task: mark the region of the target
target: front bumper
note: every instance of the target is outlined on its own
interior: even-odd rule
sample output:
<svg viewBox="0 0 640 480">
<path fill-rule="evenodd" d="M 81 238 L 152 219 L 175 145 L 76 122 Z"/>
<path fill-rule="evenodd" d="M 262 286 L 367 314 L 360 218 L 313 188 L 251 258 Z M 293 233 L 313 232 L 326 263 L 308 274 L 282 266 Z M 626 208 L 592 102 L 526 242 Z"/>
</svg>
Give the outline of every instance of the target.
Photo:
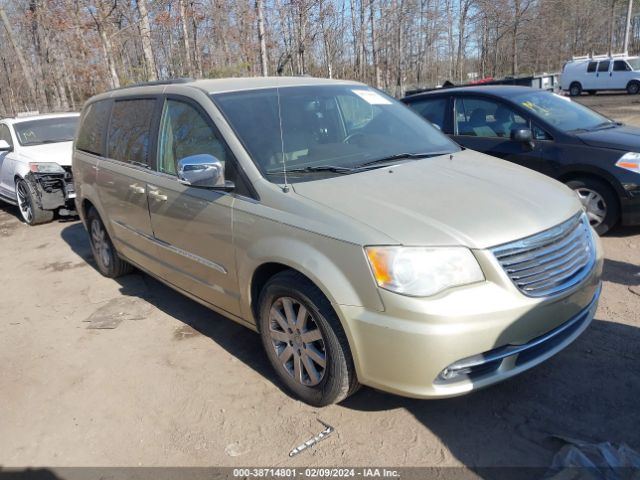
<svg viewBox="0 0 640 480">
<path fill-rule="evenodd" d="M 47 210 L 55 210 L 62 207 L 73 210 L 74 206 L 75 193 L 72 174 L 70 168 L 65 168 L 65 173 L 36 173 L 30 172 L 25 176 L 25 180 L 29 182 L 36 194 L 35 200 L 40 208 Z"/>
<path fill-rule="evenodd" d="M 486 282 L 453 290 L 430 299 L 404 297 L 385 291 L 380 291 L 386 312 L 378 312 L 359 307 L 341 305 L 336 307 L 346 324 L 359 380 L 363 384 L 389 392 L 416 398 L 440 398 L 456 396 L 505 380 L 546 360 L 567 346 L 585 330 L 594 316 L 601 287 L 602 253 L 598 245 L 595 266 L 589 275 L 578 285 L 560 296 L 537 299 L 522 295 L 506 276 L 494 268 L 482 269 L 490 273 Z M 440 376 L 444 369 L 461 366 L 461 362 L 470 360 L 478 364 L 476 368 L 448 380 Z M 488 253 L 480 262 L 494 262 Z"/>
</svg>

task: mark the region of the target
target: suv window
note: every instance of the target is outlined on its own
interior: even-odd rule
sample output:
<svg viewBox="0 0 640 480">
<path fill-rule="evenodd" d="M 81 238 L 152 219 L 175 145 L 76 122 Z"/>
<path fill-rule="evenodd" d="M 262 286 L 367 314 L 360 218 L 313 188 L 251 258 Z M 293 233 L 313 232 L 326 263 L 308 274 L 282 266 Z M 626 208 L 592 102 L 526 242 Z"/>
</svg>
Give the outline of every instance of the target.
<svg viewBox="0 0 640 480">
<path fill-rule="evenodd" d="M 456 130 L 458 135 L 465 135 L 483 137 L 496 137 L 509 138 L 512 130 L 519 127 L 528 128 L 528 121 L 515 112 L 508 106 L 499 102 L 486 99 L 468 98 L 457 98 L 455 106 L 455 116 Z"/>
<path fill-rule="evenodd" d="M 440 98 L 419 100 L 408 104 L 409 106 L 426 119 L 437 126 L 442 130 L 444 130 L 444 126 L 448 101 L 448 97 Z"/>
<path fill-rule="evenodd" d="M 596 71 L 597 65 L 598 62 L 593 61 L 588 63 L 587 70 L 588 73 L 591 73 Z"/>
<path fill-rule="evenodd" d="M 156 103 L 156 99 L 138 99 L 130 100 L 119 100 L 114 103 L 109 127 L 107 157 L 124 162 L 145 166 L 149 165 L 150 136 L 151 124 Z"/>
<path fill-rule="evenodd" d="M 631 71 L 631 69 L 625 60 L 615 60 L 613 66 L 613 71 Z"/>
<path fill-rule="evenodd" d="M 11 136 L 9 128 L 4 124 L 0 124 L 0 140 L 5 140 L 11 146 L 13 146 L 13 142 Z"/>
<path fill-rule="evenodd" d="M 83 116 L 76 144 L 76 149 L 97 155 L 104 156 L 103 151 L 107 125 L 110 111 L 110 101 L 104 100 L 89 105 Z"/>
<path fill-rule="evenodd" d="M 161 120 L 160 131 L 158 143 L 158 171 L 176 176 L 177 170 L 177 162 L 186 157 L 198 154 L 210 154 L 220 160 L 225 166 L 225 177 L 231 179 L 226 171 L 230 153 L 220 135 L 203 114 L 195 108 L 187 103 L 180 101 L 169 99 L 164 104 Z"/>
<path fill-rule="evenodd" d="M 609 69 L 610 61 L 606 60 L 608 61 L 603 61 L 599 62 L 597 70 L 597 72 L 607 72 Z"/>
</svg>

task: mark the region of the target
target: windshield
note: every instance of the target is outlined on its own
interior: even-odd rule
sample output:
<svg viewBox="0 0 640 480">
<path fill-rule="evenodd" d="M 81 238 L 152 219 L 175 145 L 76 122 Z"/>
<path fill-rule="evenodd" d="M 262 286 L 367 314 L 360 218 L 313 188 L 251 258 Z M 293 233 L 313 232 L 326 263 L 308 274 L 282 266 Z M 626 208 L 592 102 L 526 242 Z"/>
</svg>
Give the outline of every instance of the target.
<svg viewBox="0 0 640 480">
<path fill-rule="evenodd" d="M 14 129 L 20 145 L 27 146 L 39 145 L 48 143 L 67 142 L 73 140 L 79 117 L 75 116 L 73 117 L 51 118 L 19 122 L 14 124 Z"/>
<path fill-rule="evenodd" d="M 640 58 L 628 58 L 626 61 L 634 71 L 636 71 L 640 70 Z"/>
<path fill-rule="evenodd" d="M 562 131 L 566 132 L 592 130 L 606 126 L 615 125 L 611 120 L 580 104 L 569 99 L 558 95 L 543 91 L 534 91 L 514 96 L 513 101 L 531 112 L 538 117 Z"/>
<path fill-rule="evenodd" d="M 372 162 L 394 156 L 398 158 L 423 157 L 459 151 L 459 147 L 427 122 L 404 105 L 377 91 L 364 86 L 352 85 L 332 85 L 276 88 L 211 95 L 261 171 L 270 181 L 281 182 L 284 167 L 293 174 L 291 181 L 311 180 L 308 174 L 321 172 L 325 175 L 345 174 Z"/>
</svg>

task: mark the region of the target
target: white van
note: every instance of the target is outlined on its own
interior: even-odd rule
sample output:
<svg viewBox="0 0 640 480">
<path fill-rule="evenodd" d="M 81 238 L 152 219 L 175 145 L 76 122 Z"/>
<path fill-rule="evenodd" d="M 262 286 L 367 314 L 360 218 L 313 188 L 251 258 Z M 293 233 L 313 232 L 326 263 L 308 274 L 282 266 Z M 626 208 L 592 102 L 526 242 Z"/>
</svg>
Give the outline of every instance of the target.
<svg viewBox="0 0 640 480">
<path fill-rule="evenodd" d="M 579 96 L 583 91 L 593 95 L 600 90 L 625 90 L 630 94 L 638 94 L 640 90 L 640 58 L 621 54 L 619 55 L 610 55 L 575 57 L 564 65 L 560 80 L 561 90 L 568 91 L 571 96 Z"/>
</svg>

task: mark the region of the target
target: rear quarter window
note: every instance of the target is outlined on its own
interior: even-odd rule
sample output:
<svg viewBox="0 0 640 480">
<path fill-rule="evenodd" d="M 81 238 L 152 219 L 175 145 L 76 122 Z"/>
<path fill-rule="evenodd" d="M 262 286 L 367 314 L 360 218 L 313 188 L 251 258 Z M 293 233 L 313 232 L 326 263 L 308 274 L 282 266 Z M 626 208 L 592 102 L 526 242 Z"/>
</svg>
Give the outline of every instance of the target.
<svg viewBox="0 0 640 480">
<path fill-rule="evenodd" d="M 90 104 L 87 108 L 82 118 L 81 124 L 76 142 L 76 149 L 82 151 L 97 155 L 104 156 L 104 144 L 109 116 L 110 108 L 110 101 L 104 100 Z"/>
<path fill-rule="evenodd" d="M 156 102 L 156 98 L 146 99 L 119 100 L 114 103 L 109 128 L 107 144 L 107 156 L 115 160 L 140 165 L 149 165 L 149 156 L 151 144 L 151 126 Z"/>
<path fill-rule="evenodd" d="M 445 119 L 448 102 L 448 97 L 420 100 L 409 103 L 410 107 L 424 118 L 436 125 L 442 130 L 445 128 Z"/>
</svg>

